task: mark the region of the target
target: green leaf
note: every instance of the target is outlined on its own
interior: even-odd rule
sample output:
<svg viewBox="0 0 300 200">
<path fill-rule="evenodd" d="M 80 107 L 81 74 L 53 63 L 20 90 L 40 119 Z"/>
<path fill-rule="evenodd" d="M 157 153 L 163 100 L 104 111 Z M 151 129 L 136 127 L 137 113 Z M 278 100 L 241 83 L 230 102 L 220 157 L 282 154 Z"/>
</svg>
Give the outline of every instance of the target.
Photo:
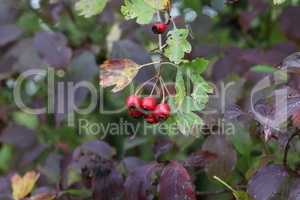
<svg viewBox="0 0 300 200">
<path fill-rule="evenodd" d="M 109 0 L 79 0 L 75 5 L 75 10 L 80 13 L 78 14 L 87 18 L 91 17 L 98 14 L 102 12 L 106 5 L 108 1 Z"/>
<path fill-rule="evenodd" d="M 36 115 L 29 114 L 24 112 L 17 112 L 13 113 L 13 118 L 16 123 L 20 125 L 22 125 L 31 129 L 33 129 L 37 128 L 39 123 L 38 119 Z"/>
<path fill-rule="evenodd" d="M 128 20 L 136 18 L 136 22 L 140 24 L 149 24 L 151 21 L 156 10 L 149 5 L 144 2 L 144 0 L 125 0 L 125 4 L 121 7 L 121 11 L 122 13 L 125 17 Z"/>
<path fill-rule="evenodd" d="M 181 63 L 183 58 L 184 58 L 185 53 L 190 53 L 192 49 L 191 45 L 188 41 L 187 38 L 189 34 L 189 30 L 187 29 L 175 29 L 173 30 L 168 32 L 168 38 L 166 42 L 167 44 L 167 46 L 164 53 L 166 57 L 168 57 L 170 61 L 176 63 L 174 64 L 178 64 Z"/>
<path fill-rule="evenodd" d="M 176 91 L 175 101 L 177 106 L 180 107 L 183 101 L 186 96 L 186 91 L 185 84 L 182 71 L 179 68 L 177 71 L 175 87 Z"/>
<path fill-rule="evenodd" d="M 273 67 L 269 65 L 256 65 L 252 67 L 251 70 L 251 71 L 259 73 L 272 73 L 276 71 L 277 70 Z"/>
<path fill-rule="evenodd" d="M 191 96 L 186 96 L 183 101 L 181 105 L 178 109 L 180 109 L 181 112 L 185 112 L 187 113 L 191 112 L 200 111 L 204 109 L 204 106 L 202 105 L 197 105 L 199 104 L 195 101 L 194 100 Z"/>
<path fill-rule="evenodd" d="M 202 127 L 204 123 L 202 119 L 196 114 L 192 112 L 188 112 L 190 113 L 178 113 L 176 119 L 179 131 L 183 134 L 186 135 L 194 135 L 195 130 L 201 130 Z"/>
<path fill-rule="evenodd" d="M 192 70 L 192 72 L 198 73 L 200 74 L 204 72 L 207 68 L 209 64 L 209 61 L 203 58 L 197 58 L 189 62 L 183 63 L 182 65 L 189 70 Z"/>
<path fill-rule="evenodd" d="M 213 89 L 210 84 L 203 79 L 200 75 L 193 73 L 194 74 L 189 74 L 191 79 L 193 83 L 193 91 L 191 95 L 192 97 L 197 103 L 203 109 L 207 103 L 209 99 L 209 98 L 208 94 L 213 93 Z"/>
<path fill-rule="evenodd" d="M 5 170 L 9 169 L 10 165 L 9 165 L 13 156 L 13 151 L 11 146 L 4 144 L 3 144 L 0 151 L 0 170 L 7 171 Z"/>
</svg>

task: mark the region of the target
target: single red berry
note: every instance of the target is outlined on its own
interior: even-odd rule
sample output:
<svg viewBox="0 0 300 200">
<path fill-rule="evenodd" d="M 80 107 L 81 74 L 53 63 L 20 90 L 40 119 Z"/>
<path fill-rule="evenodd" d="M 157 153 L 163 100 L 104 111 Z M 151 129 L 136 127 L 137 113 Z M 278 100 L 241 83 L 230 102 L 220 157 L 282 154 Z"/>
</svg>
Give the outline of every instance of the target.
<svg viewBox="0 0 300 200">
<path fill-rule="evenodd" d="M 164 33 L 167 29 L 168 28 L 168 24 L 166 24 L 162 22 L 158 22 L 154 24 L 153 23 L 152 30 L 155 34 L 160 34 Z"/>
<path fill-rule="evenodd" d="M 171 110 L 169 105 L 166 103 L 162 103 L 158 105 L 157 105 L 154 111 L 154 114 L 156 118 L 160 121 L 166 120 L 170 115 Z"/>
<path fill-rule="evenodd" d="M 141 111 L 141 107 L 142 99 L 138 96 L 132 95 L 128 97 L 126 102 L 127 108 L 128 106 L 128 111 L 129 115 L 136 118 L 141 116 L 144 114 Z"/>
<path fill-rule="evenodd" d="M 145 115 L 145 118 L 144 116 L 145 121 L 146 121 L 151 124 L 157 124 L 159 122 L 156 116 L 152 113 Z"/>
<path fill-rule="evenodd" d="M 142 99 L 138 96 L 134 95 L 132 95 L 128 97 L 126 103 L 127 107 L 130 108 L 141 108 Z"/>
<path fill-rule="evenodd" d="M 151 111 L 155 110 L 157 103 L 157 99 L 154 97 L 151 96 L 143 98 L 141 105 L 144 110 Z"/>
</svg>

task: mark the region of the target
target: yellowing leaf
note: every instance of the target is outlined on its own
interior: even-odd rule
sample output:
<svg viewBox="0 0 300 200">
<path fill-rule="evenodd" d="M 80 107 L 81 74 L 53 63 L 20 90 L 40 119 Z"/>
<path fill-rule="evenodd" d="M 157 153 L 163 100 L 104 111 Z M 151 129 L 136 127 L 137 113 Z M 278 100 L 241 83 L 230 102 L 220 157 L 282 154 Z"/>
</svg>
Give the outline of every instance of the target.
<svg viewBox="0 0 300 200">
<path fill-rule="evenodd" d="M 171 0 L 143 0 L 152 7 L 156 9 L 163 10 L 170 10 L 171 2 Z"/>
<path fill-rule="evenodd" d="M 118 92 L 122 90 L 132 82 L 133 78 L 137 75 L 138 71 L 138 67 L 139 65 L 129 59 L 111 59 L 113 60 L 108 60 L 103 63 L 100 67 L 100 85 L 105 88 L 106 87 L 114 86 L 114 87 L 111 92 Z"/>
<path fill-rule="evenodd" d="M 33 191 L 34 186 L 37 181 L 39 177 L 39 174 L 33 171 L 29 171 L 31 172 L 27 172 L 22 178 L 21 176 L 17 174 L 12 177 L 11 180 L 12 187 L 13 193 L 13 197 L 15 200 L 19 200 L 24 198 L 31 193 L 32 189 Z"/>
<path fill-rule="evenodd" d="M 35 195 L 30 198 L 30 200 L 54 200 L 56 196 L 54 193 L 41 193 L 36 195 Z"/>
</svg>

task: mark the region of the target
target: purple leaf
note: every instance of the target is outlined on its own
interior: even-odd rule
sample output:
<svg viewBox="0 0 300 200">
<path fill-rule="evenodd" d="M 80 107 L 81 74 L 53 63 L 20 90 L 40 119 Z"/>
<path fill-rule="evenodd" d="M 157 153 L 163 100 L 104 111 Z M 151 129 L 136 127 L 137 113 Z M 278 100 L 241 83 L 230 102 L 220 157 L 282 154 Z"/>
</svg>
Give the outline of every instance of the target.
<svg viewBox="0 0 300 200">
<path fill-rule="evenodd" d="M 146 162 L 136 157 L 127 157 L 122 160 L 122 164 L 123 164 L 127 171 L 131 173 L 132 172 L 137 168 L 142 166 L 146 164 Z"/>
<path fill-rule="evenodd" d="M 1 47 L 5 45 L 16 40 L 22 34 L 22 30 L 16 26 L 14 25 L 2 25 L 4 26 L 0 26 L 0 47 Z"/>
<path fill-rule="evenodd" d="M 99 72 L 96 61 L 95 55 L 88 51 L 82 51 L 81 53 L 73 58 L 67 73 L 63 81 L 64 81 L 65 85 L 69 83 L 74 83 L 74 89 L 77 84 L 83 81 L 92 82 L 93 79 L 98 76 Z M 73 103 L 79 107 L 80 105 L 86 98 L 90 93 L 89 89 L 85 87 L 78 87 L 74 93 L 74 98 L 70 97 L 66 88 L 63 90 L 56 90 L 55 100 L 56 120 L 57 122 L 61 122 L 65 118 L 69 112 L 73 112 L 74 108 L 72 104 Z"/>
<path fill-rule="evenodd" d="M 37 141 L 37 139 L 34 131 L 25 127 L 17 125 L 9 125 L 9 126 L 5 128 L 2 132 L 0 137 L 0 141 L 6 144 L 8 144 L 16 146 L 18 148 L 22 149 L 26 149 L 32 147 Z"/>
<path fill-rule="evenodd" d="M 196 200 L 196 193 L 193 186 L 191 178 L 189 174 L 185 168 L 179 163 L 176 161 L 171 161 L 163 170 L 160 178 L 159 185 L 159 194 L 160 200 Z"/>
<path fill-rule="evenodd" d="M 151 195 L 153 195 L 157 189 L 157 188 L 154 184 L 156 177 L 156 173 L 157 173 L 161 170 L 161 166 L 157 163 L 152 163 L 136 168 L 127 178 L 125 184 L 125 200 L 148 200 Z"/>
<path fill-rule="evenodd" d="M 186 167 L 190 167 L 201 168 L 205 167 L 208 163 L 217 158 L 217 155 L 214 153 L 208 152 L 210 151 L 205 151 L 199 150 L 188 157 L 184 162 L 184 166 Z"/>
<path fill-rule="evenodd" d="M 202 147 L 203 152 L 204 151 L 208 151 L 217 155 L 217 158 L 209 163 L 205 168 L 207 173 L 210 177 L 215 176 L 217 176 L 221 178 L 225 178 L 234 170 L 237 160 L 237 155 L 235 150 L 232 145 L 226 140 L 225 136 L 219 135 L 212 135 L 207 138 L 204 143 Z"/>
<path fill-rule="evenodd" d="M 67 45 L 67 40 L 65 36 L 61 33 L 57 32 L 58 33 L 50 32 L 39 32 L 35 35 L 34 42 L 34 46 L 38 51 L 41 56 L 46 62 L 48 64 L 52 67 L 57 68 L 62 68 L 67 66 L 71 60 L 72 55 L 72 51 Z"/>
<path fill-rule="evenodd" d="M 295 25 L 298 24 L 300 19 L 300 6 L 290 6 L 283 10 L 283 11 L 280 17 L 280 26 L 283 33 L 290 39 L 296 41 L 300 41 L 300 27 Z"/>
<path fill-rule="evenodd" d="M 120 198 L 123 194 L 123 179 L 121 175 L 115 170 L 113 170 L 106 176 L 97 176 L 93 182 L 93 199 L 96 200 L 111 200 L 120 199 Z"/>
<path fill-rule="evenodd" d="M 270 165 L 265 167 L 264 167 L 257 172 L 250 180 L 248 184 L 248 189 L 247 187 L 248 192 L 252 197 L 255 200 L 270 200 L 275 195 L 279 193 L 282 186 L 285 182 L 288 177 L 288 174 L 283 166 L 279 165 Z"/>
<path fill-rule="evenodd" d="M 97 140 L 92 140 L 94 141 L 89 141 L 83 144 L 76 149 L 75 150 L 73 154 L 73 158 L 75 158 L 75 159 L 81 156 L 83 152 L 86 152 L 94 154 L 101 157 L 105 159 L 110 159 L 114 156 L 116 152 L 115 149 L 110 146 L 110 145 L 103 141 Z"/>
</svg>

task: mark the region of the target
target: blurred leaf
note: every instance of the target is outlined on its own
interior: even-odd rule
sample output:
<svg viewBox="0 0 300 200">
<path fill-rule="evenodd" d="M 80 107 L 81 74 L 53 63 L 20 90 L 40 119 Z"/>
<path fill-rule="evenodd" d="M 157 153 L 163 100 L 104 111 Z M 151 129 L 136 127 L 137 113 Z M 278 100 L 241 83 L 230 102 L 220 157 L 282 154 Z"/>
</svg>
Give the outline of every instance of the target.
<svg viewBox="0 0 300 200">
<path fill-rule="evenodd" d="M 111 92 L 118 92 L 122 90 L 132 82 L 133 78 L 137 75 L 138 71 L 138 66 L 140 66 L 131 60 L 127 59 L 111 59 L 113 60 L 108 60 L 103 63 L 100 67 L 101 71 L 100 72 L 100 85 L 103 87 L 107 87 L 114 86 L 114 87 Z"/>
<path fill-rule="evenodd" d="M 0 47 L 1 47 L 9 43 L 14 41 L 20 37 L 22 33 L 22 30 L 18 27 L 14 25 L 2 25 L 4 26 L 0 26 Z"/>
<path fill-rule="evenodd" d="M 59 182 L 61 174 L 61 166 L 62 156 L 58 155 L 60 154 L 50 153 L 47 157 L 43 165 L 40 167 L 39 168 L 40 173 L 47 177 L 48 181 L 54 184 Z"/>
<path fill-rule="evenodd" d="M 25 33 L 29 34 L 33 34 L 41 29 L 40 24 L 40 20 L 38 15 L 32 12 L 27 12 L 29 11 L 25 12 L 20 16 L 17 22 L 17 25 L 23 29 Z"/>
<path fill-rule="evenodd" d="M 33 146 L 37 141 L 37 139 L 35 133 L 32 129 L 27 128 L 23 126 L 17 125 L 10 125 L 2 131 L 2 133 L 0 136 L 0 141 L 5 144 L 9 144 L 21 149 L 27 149 Z"/>
<path fill-rule="evenodd" d="M 13 196 L 15 200 L 20 200 L 24 198 L 29 194 L 30 194 L 34 187 L 36 183 L 39 178 L 39 174 L 33 171 L 29 171 L 31 172 L 27 172 L 23 177 L 21 177 L 17 174 L 13 175 L 11 179 L 12 188 Z"/>
<path fill-rule="evenodd" d="M 300 18 L 300 7 L 299 5 L 297 6 L 289 6 L 283 10 L 282 15 L 281 13 L 279 24 L 280 22 L 280 27 L 284 34 L 290 39 L 294 41 L 299 42 L 300 40 L 300 27 L 294 25 L 297 24 L 299 22 Z"/>
<path fill-rule="evenodd" d="M 176 64 L 182 63 L 181 62 L 185 55 L 185 53 L 190 53 L 192 49 L 191 45 L 188 41 L 187 38 L 189 34 L 189 30 L 187 29 L 175 29 L 168 32 L 168 38 L 166 42 L 167 46 L 168 45 L 165 49 L 164 55 L 169 58 L 170 61 L 175 63 Z"/>
<path fill-rule="evenodd" d="M 15 122 L 19 125 L 21 125 L 31 129 L 36 129 L 38 127 L 39 123 L 39 121 L 36 115 L 29 114 L 24 112 L 14 112 L 13 114 L 13 118 Z"/>
<path fill-rule="evenodd" d="M 0 169 L 4 171 L 8 170 L 10 166 L 10 162 L 13 156 L 13 152 L 11 146 L 7 145 L 2 145 L 0 151 Z"/>
<path fill-rule="evenodd" d="M 224 9 L 225 7 L 225 0 L 212 0 L 211 3 L 212 8 L 213 8 L 220 11 Z"/>
<path fill-rule="evenodd" d="M 235 150 L 232 145 L 228 142 L 225 136 L 219 135 L 212 135 L 207 138 L 204 143 L 202 147 L 203 152 L 204 151 L 208 151 L 217 155 L 217 158 L 211 162 L 206 166 L 206 171 L 207 173 L 210 177 L 217 176 L 221 178 L 225 178 L 229 176 L 234 169 L 237 161 L 237 155 Z"/>
<path fill-rule="evenodd" d="M 146 24 L 150 23 L 152 19 L 155 12 L 156 12 L 154 8 L 153 8 L 149 5 L 143 0 L 125 0 L 124 4 L 121 8 L 121 11 L 123 15 L 124 15 L 127 20 L 136 18 L 137 23 L 142 24 Z"/>
<path fill-rule="evenodd" d="M 46 63 L 50 65 L 50 67 L 58 68 L 62 68 L 67 66 L 71 60 L 72 55 L 72 51 L 71 50 L 67 45 L 67 39 L 62 33 L 56 32 L 39 32 L 35 34 L 34 42 L 34 46 L 38 51 L 41 56 L 46 62 Z"/>
<path fill-rule="evenodd" d="M 279 193 L 283 183 L 284 185 L 287 178 L 288 178 L 288 174 L 284 167 L 280 165 L 269 165 L 262 168 L 252 177 L 248 183 L 248 189 L 247 187 L 248 192 L 254 200 L 271 200 L 275 195 Z"/>
<path fill-rule="evenodd" d="M 98 14 L 102 12 L 106 5 L 108 1 L 109 0 L 79 0 L 75 5 L 75 10 L 80 13 L 78 14 L 81 15 L 87 18 Z"/>
<path fill-rule="evenodd" d="M 191 200 L 196 200 L 196 193 L 194 189 L 194 187 L 192 183 L 192 180 L 188 172 L 181 164 L 176 161 L 172 161 L 163 169 L 159 182 L 159 199 L 162 200 L 184 200 L 182 199 Z"/>
<path fill-rule="evenodd" d="M 276 71 L 277 70 L 273 67 L 269 65 L 256 65 L 252 67 L 251 70 L 252 71 L 258 73 L 272 73 Z"/>
</svg>

